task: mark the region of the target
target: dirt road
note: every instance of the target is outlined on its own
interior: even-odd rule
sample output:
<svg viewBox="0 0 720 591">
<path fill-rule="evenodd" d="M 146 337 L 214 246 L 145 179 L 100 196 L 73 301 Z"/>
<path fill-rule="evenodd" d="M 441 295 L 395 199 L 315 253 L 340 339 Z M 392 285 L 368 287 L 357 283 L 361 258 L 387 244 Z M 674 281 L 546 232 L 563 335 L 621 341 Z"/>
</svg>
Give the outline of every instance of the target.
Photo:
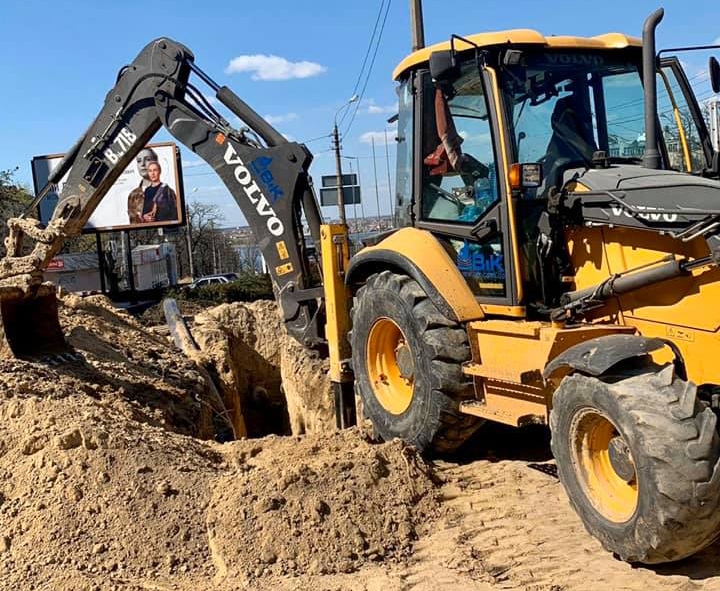
<svg viewBox="0 0 720 591">
<path fill-rule="evenodd" d="M 540 430 L 524 433 L 518 442 L 515 432 L 492 426 L 486 434 L 477 434 L 475 449 L 467 451 L 463 462 L 435 462 L 435 471 L 445 482 L 440 486 L 442 508 L 447 512 L 415 545 L 412 555 L 405 565 L 366 568 L 351 576 L 264 581 L 261 588 L 376 591 L 433 591 L 439 589 L 450 591 L 496 591 L 500 590 L 545 591 L 592 591 L 596 590 L 669 591 L 720 590 L 720 541 L 682 563 L 651 568 L 634 567 L 615 559 L 588 535 L 568 504 L 561 485 L 554 475 L 552 459 L 548 461 L 547 434 Z"/>
</svg>

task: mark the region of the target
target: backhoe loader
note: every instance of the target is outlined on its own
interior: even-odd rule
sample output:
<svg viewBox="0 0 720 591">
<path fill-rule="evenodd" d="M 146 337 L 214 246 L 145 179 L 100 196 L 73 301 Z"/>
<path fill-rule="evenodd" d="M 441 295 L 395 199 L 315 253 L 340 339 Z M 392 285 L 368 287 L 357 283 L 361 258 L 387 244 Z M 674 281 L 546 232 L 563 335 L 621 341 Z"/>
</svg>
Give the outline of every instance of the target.
<svg viewBox="0 0 720 591">
<path fill-rule="evenodd" d="M 346 226 L 322 224 L 308 169 L 312 158 L 305 146 L 290 142 L 226 87 L 220 87 L 196 65 L 189 49 L 167 38 L 152 41 L 120 75 L 101 112 L 52 175 L 50 184 L 70 173 L 48 226 L 28 218 L 11 219 L 6 257 L 0 262 L 3 353 L 27 358 L 66 348 L 57 319 L 55 295 L 40 274 L 67 236 L 76 235 L 122 170 L 161 126 L 212 166 L 233 195 L 252 228 L 272 275 L 282 316 L 292 337 L 329 355 L 339 427 L 354 423 L 354 391 L 379 438 L 400 438 L 425 452 L 455 451 L 486 419 L 514 426 L 549 424 L 558 471 L 571 503 L 589 531 L 610 551 L 629 562 L 658 563 L 679 560 L 710 544 L 720 531 L 720 439 L 716 420 L 720 404 L 720 310 L 720 170 L 702 114 L 678 59 L 655 53 L 655 30 L 664 13 L 659 9 L 646 20 L 642 40 L 614 32 L 596 37 L 546 36 L 531 30 L 513 30 L 460 37 L 412 52 L 394 71 L 398 94 L 396 228 L 369 241 L 350 259 Z M 191 75 L 203 82 L 247 127 L 235 130 L 191 82 Z M 714 92 L 720 90 L 720 67 L 710 60 Z M 304 242 L 302 219 L 309 225 L 315 249 Z M 23 237 L 36 241 L 30 254 L 22 254 Z"/>
</svg>

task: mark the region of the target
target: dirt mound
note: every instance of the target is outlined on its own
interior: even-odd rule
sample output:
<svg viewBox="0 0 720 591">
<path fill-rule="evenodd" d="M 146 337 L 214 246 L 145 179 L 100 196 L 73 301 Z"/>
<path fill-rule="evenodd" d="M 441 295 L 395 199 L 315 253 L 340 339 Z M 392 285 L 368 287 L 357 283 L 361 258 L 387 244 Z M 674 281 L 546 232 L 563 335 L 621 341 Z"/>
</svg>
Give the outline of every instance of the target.
<svg viewBox="0 0 720 591">
<path fill-rule="evenodd" d="M 198 431 L 200 377 L 194 366 L 173 349 L 167 338 L 146 330 L 130 316 L 114 310 L 104 298 L 64 298 L 60 305 L 61 324 L 80 357 L 67 361 L 0 361 L 0 564 L 4 589 L 86 589 L 258 589 L 274 578 L 349 572 L 369 564 L 402 564 L 420 531 L 439 511 L 436 488 L 423 461 L 399 442 L 371 446 L 355 430 L 298 437 L 274 437 L 221 444 L 192 437 Z"/>
<path fill-rule="evenodd" d="M 195 436 L 199 434 L 201 409 L 200 395 L 204 392 L 204 380 L 194 364 L 173 348 L 167 337 L 146 329 L 128 314 L 113 307 L 110 301 L 102 296 L 80 297 L 65 294 L 59 302 L 59 314 L 63 331 L 69 343 L 79 355 L 80 361 L 72 363 L 50 363 L 46 368 L 54 378 L 36 380 L 38 388 L 52 386 L 56 381 L 73 380 L 79 390 L 108 396 L 113 399 L 136 403 L 134 415 L 144 415 L 143 420 L 164 425 L 180 433 Z M 36 364 L 27 376 L 32 376 L 42 367 Z M 32 377 L 24 377 L 22 372 L 18 372 L 18 379 L 32 381 Z"/>
<path fill-rule="evenodd" d="M 31 589 L 35 585 L 47 585 L 55 590 L 63 588 L 56 577 L 59 572 L 88 582 L 100 576 L 122 579 L 170 575 L 175 572 L 212 576 L 203 515 L 209 494 L 208 483 L 221 465 L 221 455 L 197 441 L 128 417 L 132 410 L 120 411 L 118 401 L 93 398 L 58 384 L 57 397 L 8 394 L 2 405 L 0 434 L 5 452 L 0 460 L 0 519 L 3 580 L 6 588 Z"/>
<path fill-rule="evenodd" d="M 349 572 L 370 561 L 398 560 L 410 554 L 418 523 L 427 523 L 439 512 L 434 487 L 421 460 L 399 443 L 371 447 L 354 432 L 309 436 L 302 438 L 273 438 L 220 444 L 203 442 L 128 418 L 115 404 L 67 391 L 65 398 L 12 395 L 3 400 L 0 433 L 4 448 L 0 464 L 0 563 L 7 588 L 28 589 L 45 585 L 52 589 L 113 588 L 110 584 L 153 583 L 188 589 L 212 589 L 217 582 L 247 583 L 260 575 Z"/>
<path fill-rule="evenodd" d="M 146 331 L 127 314 L 115 310 L 104 297 L 81 298 L 64 295 L 59 306 L 62 327 L 77 356 L 36 362 L 0 360 L 0 513 L 0 554 L 6 588 L 29 589 L 44 585 L 52 589 L 93 588 L 75 583 L 101 576 L 131 578 L 178 569 L 209 574 L 203 508 L 206 504 L 208 476 L 216 473 L 222 456 L 187 435 L 197 435 L 202 412 L 195 395 L 202 391 L 202 378 L 193 365 L 176 353 L 165 339 Z"/>
<path fill-rule="evenodd" d="M 363 444 L 355 430 L 338 434 L 265 440 L 260 443 L 231 447 L 226 458 L 238 467 L 215 485 L 208 513 L 208 529 L 213 558 L 219 574 L 246 580 L 271 574 L 292 575 L 352 572 L 368 561 L 396 560 L 409 556 L 419 525 L 428 523 L 438 516 L 438 502 L 428 469 L 412 449 L 399 442 L 378 446 Z M 238 527 L 226 527 L 234 521 Z"/>
</svg>

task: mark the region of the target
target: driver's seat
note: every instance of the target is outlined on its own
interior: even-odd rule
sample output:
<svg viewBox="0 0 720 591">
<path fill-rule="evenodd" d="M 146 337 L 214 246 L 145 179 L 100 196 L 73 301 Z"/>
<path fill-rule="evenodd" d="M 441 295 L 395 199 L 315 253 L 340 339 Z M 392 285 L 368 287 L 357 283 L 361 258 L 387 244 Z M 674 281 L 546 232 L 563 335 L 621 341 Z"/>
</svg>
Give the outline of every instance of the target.
<svg viewBox="0 0 720 591">
<path fill-rule="evenodd" d="M 579 106 L 571 95 L 557 99 L 551 118 L 551 125 L 553 133 L 546 151 L 546 161 L 551 168 L 559 159 L 590 162 L 595 151 L 597 151 L 591 121 L 591 114 Z"/>
</svg>

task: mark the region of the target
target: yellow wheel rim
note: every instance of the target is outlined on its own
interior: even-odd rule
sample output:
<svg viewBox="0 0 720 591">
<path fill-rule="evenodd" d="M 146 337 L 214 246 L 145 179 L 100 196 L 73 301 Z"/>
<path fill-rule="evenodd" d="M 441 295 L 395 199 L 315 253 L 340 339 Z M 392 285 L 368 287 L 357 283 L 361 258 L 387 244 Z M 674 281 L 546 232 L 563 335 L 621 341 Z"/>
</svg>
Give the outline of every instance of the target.
<svg viewBox="0 0 720 591">
<path fill-rule="evenodd" d="M 571 441 L 573 445 L 574 466 L 580 482 L 592 504 L 601 515 L 610 521 L 617 523 L 623 523 L 629 520 L 636 511 L 639 499 L 637 476 L 633 458 L 618 429 L 604 414 L 594 409 L 585 409 L 576 416 L 571 427 Z"/>
<path fill-rule="evenodd" d="M 412 402 L 414 387 L 414 367 L 411 360 L 411 352 L 404 335 L 396 323 L 385 317 L 376 320 L 372 326 L 369 333 L 366 350 L 367 371 L 375 397 L 385 410 L 394 415 L 399 415 L 406 411 Z M 402 368 L 399 362 L 399 358 L 403 359 Z"/>
</svg>

